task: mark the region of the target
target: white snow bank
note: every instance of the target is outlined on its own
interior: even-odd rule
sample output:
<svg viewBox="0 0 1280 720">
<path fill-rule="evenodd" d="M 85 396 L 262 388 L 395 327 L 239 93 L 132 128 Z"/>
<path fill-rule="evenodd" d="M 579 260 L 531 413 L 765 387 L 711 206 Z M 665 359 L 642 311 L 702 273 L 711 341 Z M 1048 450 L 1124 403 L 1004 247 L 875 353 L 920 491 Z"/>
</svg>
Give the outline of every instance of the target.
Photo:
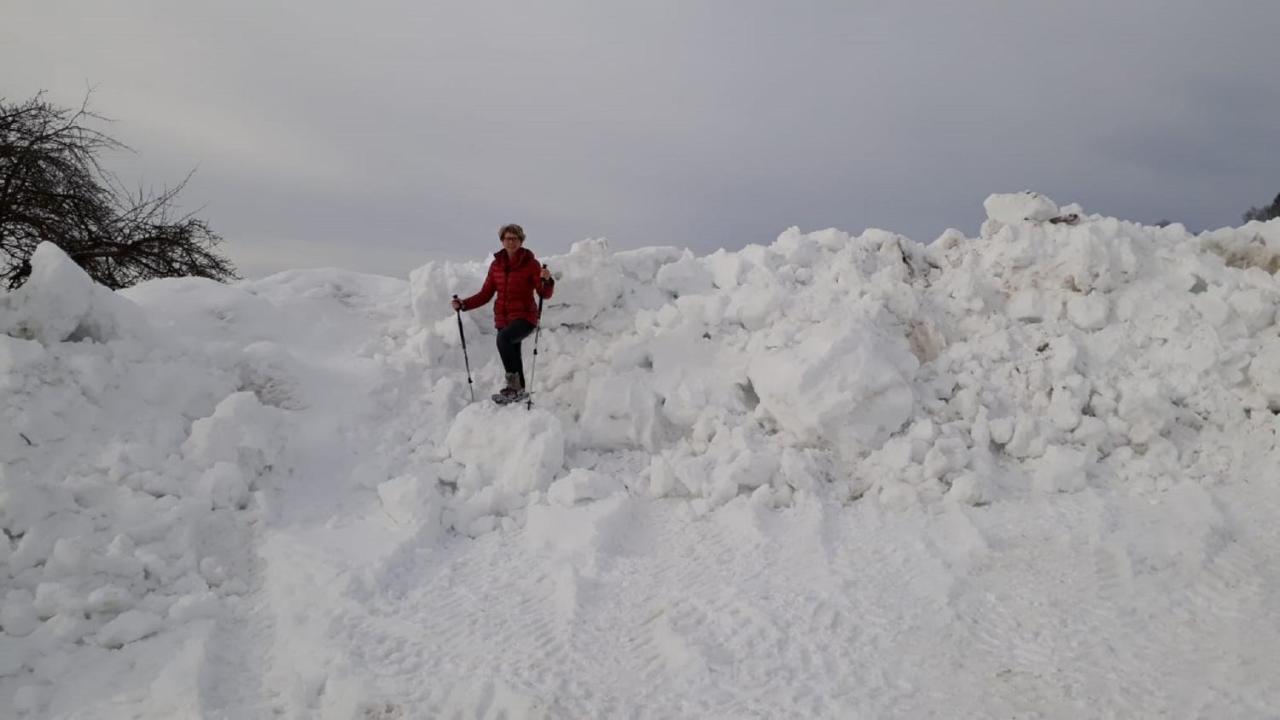
<svg viewBox="0 0 1280 720">
<path fill-rule="evenodd" d="M 49 242 L 42 242 L 30 258 L 32 271 L 26 283 L 16 291 L 0 297 L 0 333 L 16 337 L 36 340 L 45 345 L 64 341 L 91 340 L 103 342 L 121 337 L 135 336 L 147 331 L 146 322 L 136 306 L 107 289 L 98 285 L 57 246 Z"/>
<path fill-rule="evenodd" d="M 543 257 L 560 281 L 546 306 L 535 369 L 529 340 L 524 350 L 535 406 L 491 407 L 486 397 L 501 378 L 489 307 L 465 315 L 463 325 L 478 402 L 472 404 L 457 323 L 447 299 L 477 291 L 486 263 L 429 263 L 403 282 L 332 271 L 295 272 L 230 286 L 194 279 L 156 281 L 116 294 L 95 286 L 53 246 L 41 247 L 30 283 L 0 298 L 0 543 L 4 593 L 0 597 L 0 706 L 27 707 L 31 715 L 69 715 L 148 686 L 135 656 L 178 646 L 198 666 L 208 634 L 235 625 L 254 580 L 255 536 L 264 520 L 304 529 L 265 563 L 290 563 L 313 529 L 357 508 L 414 552 L 453 532 L 471 536 L 523 527 L 528 548 L 557 557 L 593 555 L 618 540 L 635 495 L 676 499 L 689 517 L 707 515 L 748 495 L 754 518 L 805 497 L 905 508 L 926 503 L 987 504 L 1035 494 L 1087 493 L 1091 487 L 1138 494 L 1269 477 L 1280 458 L 1280 336 L 1275 261 L 1280 221 L 1192 236 L 1179 226 L 1155 228 L 1094 215 L 1030 193 L 988 198 L 988 221 L 977 239 L 950 230 L 928 246 L 886 231 L 786 231 L 773 243 L 699 257 L 675 247 L 613 253 L 600 239 L 579 243 L 564 257 Z M 300 679 L 299 703 L 319 702 L 324 674 Z M 194 683 L 173 701 L 176 715 L 201 706 Z M 264 514 L 264 494 L 291 502 Z M 72 686 L 90 666 L 103 681 Z M 331 627 L 313 618 L 308 632 L 322 638 Z"/>
<path fill-rule="evenodd" d="M 1225 463 L 1232 456 L 1269 457 L 1277 404 L 1276 311 L 1280 289 L 1257 252 L 1242 260 L 1236 246 L 1267 249 L 1280 240 L 1276 222 L 1192 237 L 1181 226 L 1149 227 L 1090 214 L 1033 192 L 990 195 L 982 237 L 971 239 L 951 230 L 928 246 L 876 229 L 855 238 L 835 230 L 806 234 L 792 228 L 771 244 L 705 256 L 663 247 L 611 255 L 600 240 L 578 244 L 568 256 L 543 258 L 562 276 L 555 300 L 546 307 L 535 390 L 564 427 L 564 471 L 606 467 L 632 492 L 691 497 L 702 511 L 765 485 L 778 503 L 800 489 L 854 496 L 879 488 L 908 504 L 947 495 L 985 503 L 1016 492 L 1071 492 L 1093 484 L 1157 488 L 1187 477 L 1206 484 L 1249 471 Z M 413 286 L 419 320 L 412 349 L 423 359 L 434 382 L 462 374 L 461 350 L 443 290 L 469 281 L 456 266 L 433 263 L 414 275 L 435 280 Z M 479 384 L 495 381 L 500 371 L 491 340 L 478 340 L 468 348 Z"/>
<path fill-rule="evenodd" d="M 164 322 L 174 304 L 147 300 L 156 290 L 145 285 L 134 290 L 140 304 L 95 284 L 58 249 L 46 243 L 33 256 L 33 274 L 23 287 L 0 298 L 0 562 L 0 656 L 0 706 L 20 705 L 39 716 L 70 716 L 147 688 L 160 668 L 130 648 L 183 646 L 198 655 L 213 627 L 194 624 L 229 617 L 251 584 L 249 539 L 252 497 L 272 473 L 288 471 L 287 432 L 281 409 L 265 406 L 241 382 L 243 360 L 234 346 L 235 321 L 229 321 L 215 346 L 183 334 L 184 326 Z M 187 290 L 190 306 L 218 302 L 217 284 L 174 282 L 172 286 Z M 199 704 L 197 683 L 190 682 L 187 696 L 172 698 L 180 714 Z"/>
</svg>

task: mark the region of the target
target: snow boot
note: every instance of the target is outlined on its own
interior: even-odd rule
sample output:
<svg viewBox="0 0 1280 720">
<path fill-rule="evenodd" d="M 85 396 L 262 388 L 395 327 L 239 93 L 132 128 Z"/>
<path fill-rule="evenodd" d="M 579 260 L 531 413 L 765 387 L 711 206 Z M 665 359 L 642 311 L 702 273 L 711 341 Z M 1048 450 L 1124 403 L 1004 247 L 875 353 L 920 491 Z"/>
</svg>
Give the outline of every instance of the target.
<svg viewBox="0 0 1280 720">
<path fill-rule="evenodd" d="M 506 404 L 520 401 L 526 398 L 527 394 L 522 384 L 518 373 L 506 373 L 506 386 L 502 388 L 499 392 L 493 395 L 494 402 L 501 404 Z"/>
</svg>

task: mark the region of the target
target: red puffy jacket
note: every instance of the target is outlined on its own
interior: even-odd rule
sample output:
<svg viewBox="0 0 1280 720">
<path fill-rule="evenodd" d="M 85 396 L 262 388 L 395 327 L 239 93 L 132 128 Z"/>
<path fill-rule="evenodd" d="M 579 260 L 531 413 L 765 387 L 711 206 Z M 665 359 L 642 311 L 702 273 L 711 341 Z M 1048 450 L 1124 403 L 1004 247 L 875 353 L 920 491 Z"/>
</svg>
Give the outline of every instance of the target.
<svg viewBox="0 0 1280 720">
<path fill-rule="evenodd" d="M 537 326 L 539 320 L 537 303 L 534 297 L 535 292 L 545 298 L 551 298 L 554 288 L 554 280 L 543 281 L 541 277 L 541 266 L 532 252 L 522 247 L 517 250 L 514 260 L 510 259 L 505 249 L 497 252 L 489 267 L 485 281 L 479 292 L 462 300 L 462 308 L 467 311 L 486 305 L 496 292 L 497 298 L 494 307 L 495 327 L 500 330 L 516 319 L 524 319 Z"/>
</svg>

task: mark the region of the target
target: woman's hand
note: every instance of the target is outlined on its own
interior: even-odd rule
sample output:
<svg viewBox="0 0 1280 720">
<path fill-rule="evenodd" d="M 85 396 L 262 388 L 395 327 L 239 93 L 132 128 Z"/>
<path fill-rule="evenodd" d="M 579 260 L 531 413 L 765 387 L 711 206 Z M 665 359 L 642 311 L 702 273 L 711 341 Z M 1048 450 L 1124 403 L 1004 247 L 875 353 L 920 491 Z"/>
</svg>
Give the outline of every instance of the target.
<svg viewBox="0 0 1280 720">
<path fill-rule="evenodd" d="M 544 281 L 552 279 L 552 275 L 550 271 L 546 265 L 543 265 L 541 271 L 541 277 Z"/>
<path fill-rule="evenodd" d="M 451 302 L 451 306 L 455 311 L 462 310 L 462 303 L 458 297 L 454 296 Z"/>
</svg>

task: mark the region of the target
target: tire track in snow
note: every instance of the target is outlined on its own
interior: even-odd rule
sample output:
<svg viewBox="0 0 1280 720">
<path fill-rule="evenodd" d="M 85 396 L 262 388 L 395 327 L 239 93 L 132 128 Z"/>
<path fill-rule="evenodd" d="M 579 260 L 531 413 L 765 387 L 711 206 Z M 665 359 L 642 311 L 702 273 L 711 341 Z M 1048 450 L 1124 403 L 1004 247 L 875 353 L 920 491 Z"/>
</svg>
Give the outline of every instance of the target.
<svg viewBox="0 0 1280 720">
<path fill-rule="evenodd" d="M 992 678 L 991 696 L 1011 713 L 1051 707 L 1062 716 L 1239 716 L 1240 651 L 1253 629 L 1267 622 L 1266 595 L 1257 577 L 1262 568 L 1257 556 L 1236 541 L 1211 508 L 1196 508 L 1207 496 L 1191 495 L 1192 504 L 1173 498 L 1152 501 L 1126 497 L 1059 496 L 1051 501 L 1049 518 L 1040 511 L 1010 521 L 996 532 L 1020 539 L 1021 547 L 1005 547 L 993 564 L 968 578 L 955 606 L 975 649 L 974 663 Z M 1097 525 L 1097 514 L 1105 510 L 1123 521 Z"/>
<path fill-rule="evenodd" d="M 369 611 L 354 624 L 344 641 L 364 648 L 362 655 L 372 673 L 386 681 L 387 691 L 399 704 L 426 717 L 496 717 L 506 712 L 515 718 L 547 710 L 556 704 L 555 682 L 571 673 L 577 659 L 568 651 L 568 627 L 558 600 L 555 579 L 539 564 L 519 553 L 498 553 L 500 537 L 493 535 L 474 541 L 454 540 L 453 547 L 464 546 L 471 552 L 452 557 L 448 548 L 427 555 L 423 561 L 437 565 L 437 571 L 401 596 L 379 595 L 369 602 Z M 402 644 L 397 653 L 388 654 L 383 651 Z M 474 682 L 472 678 L 490 678 L 488 684 Z"/>
<path fill-rule="evenodd" d="M 1096 713 L 1101 706 L 1128 718 L 1151 711 L 1141 705 L 1155 688 L 1158 679 L 1142 667 L 1148 652 L 1127 628 L 1140 620 L 1131 603 L 1137 595 L 1124 549 L 1111 538 L 1115 530 L 1104 527 L 1106 506 L 1086 493 L 1034 504 L 1035 512 L 1023 517 L 1001 517 L 997 532 L 1005 546 L 992 566 L 968 578 L 967 591 L 956 604 L 974 643 L 982 672 L 991 678 L 994 699 L 1011 712 L 1029 712 L 1037 708 L 1053 708 L 1062 716 Z"/>
<path fill-rule="evenodd" d="M 1197 584 L 1189 599 L 1200 614 L 1214 612 L 1231 621 L 1217 646 L 1221 650 L 1220 661 L 1209 675 L 1209 685 L 1203 699 L 1203 714 L 1213 716 L 1272 717 L 1280 697 L 1280 679 L 1273 670 L 1280 661 L 1280 619 L 1273 609 L 1280 605 L 1280 587 L 1271 568 L 1280 553 L 1280 526 L 1274 521 L 1280 514 L 1280 485 L 1260 474 L 1262 481 L 1212 489 L 1219 522 L 1224 529 L 1219 545 L 1212 547 L 1203 582 Z"/>
<path fill-rule="evenodd" d="M 898 514 L 869 503 L 856 505 L 839 542 L 835 565 L 840 574 L 843 590 L 852 605 L 850 615 L 857 630 L 857 643 L 839 657 L 839 665 L 853 672 L 852 687 L 837 687 L 836 692 L 848 692 L 847 699 L 861 717 L 924 716 L 940 708 L 959 709 L 952 693 L 920 678 L 945 678 L 955 673 L 950 646 L 953 633 L 951 599 L 961 577 L 953 566 L 958 557 L 939 548 L 955 542 L 951 537 L 931 538 L 928 517 L 915 512 Z M 947 698 L 939 705 L 939 695 Z"/>
<path fill-rule="evenodd" d="M 711 519 L 691 522 L 673 515 L 673 503 L 637 506 L 638 523 L 653 523 L 662 530 L 650 536 L 634 536 L 614 554 L 585 563 L 581 572 L 547 572 L 548 560 L 529 553 L 517 534 L 454 542 L 422 560 L 436 569 L 422 573 L 421 584 L 403 593 L 380 595 L 370 601 L 369 612 L 351 627 L 343 641 L 365 646 L 359 658 L 379 680 L 386 698 L 425 716 L 493 716 L 499 708 L 534 708 L 553 717 L 622 716 L 637 717 L 778 715 L 804 708 L 810 717 L 842 716 L 834 682 L 851 683 L 848 648 L 855 646 L 857 625 L 830 574 L 827 556 L 807 540 L 801 555 L 811 562 L 779 577 L 775 558 L 760 552 L 777 544 L 775 536 L 755 548 L 743 544 L 741 536 Z M 490 691 L 467 684 L 473 677 L 488 677 L 501 684 Z M 409 638 L 410 653 L 394 648 L 394 638 Z M 809 667 L 796 670 L 808 656 Z"/>
<path fill-rule="evenodd" d="M 691 523 L 673 542 L 673 548 L 685 548 L 686 554 L 666 551 L 649 559 L 654 563 L 643 571 L 655 581 L 646 584 L 653 588 L 642 604 L 657 608 L 642 620 L 626 658 L 643 672 L 649 686 L 637 699 L 639 707 L 659 708 L 674 694 L 685 696 L 683 713 L 705 717 L 730 717 L 750 708 L 757 710 L 771 706 L 768 697 L 777 694 L 779 684 L 790 678 L 785 673 L 789 617 L 751 600 L 759 595 L 742 589 L 769 583 L 771 579 L 760 572 L 770 562 L 759 554 L 769 547 L 764 542 L 744 553 L 743 537 L 713 517 Z M 762 539 L 749 531 L 747 541 Z M 652 716 L 661 716 L 661 710 L 652 710 Z M 628 624 L 627 617 L 616 621 Z"/>
</svg>

